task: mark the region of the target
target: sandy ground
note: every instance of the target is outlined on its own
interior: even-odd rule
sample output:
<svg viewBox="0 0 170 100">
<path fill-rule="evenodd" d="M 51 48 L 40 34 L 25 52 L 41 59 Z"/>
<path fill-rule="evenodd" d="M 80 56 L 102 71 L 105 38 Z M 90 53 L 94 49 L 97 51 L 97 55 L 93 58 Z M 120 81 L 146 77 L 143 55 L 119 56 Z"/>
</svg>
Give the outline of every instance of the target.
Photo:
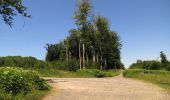
<svg viewBox="0 0 170 100">
<path fill-rule="evenodd" d="M 125 79 L 121 75 L 111 78 L 45 78 L 47 79 L 51 82 L 50 83 L 53 87 L 52 91 L 43 99 L 45 100 L 170 100 L 170 96 L 163 90 L 157 86 L 149 83 L 146 83 L 139 81 L 131 79 Z"/>
</svg>

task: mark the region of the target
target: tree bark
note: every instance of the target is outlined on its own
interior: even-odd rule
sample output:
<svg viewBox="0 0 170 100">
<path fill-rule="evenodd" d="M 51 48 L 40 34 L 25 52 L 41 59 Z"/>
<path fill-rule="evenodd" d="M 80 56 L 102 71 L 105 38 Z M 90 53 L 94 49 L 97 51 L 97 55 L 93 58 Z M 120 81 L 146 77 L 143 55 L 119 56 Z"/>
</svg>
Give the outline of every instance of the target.
<svg viewBox="0 0 170 100">
<path fill-rule="evenodd" d="M 86 58 L 87 64 L 89 61 L 89 60 L 87 52 L 86 53 Z"/>
<path fill-rule="evenodd" d="M 107 65 L 106 57 L 105 60 L 105 69 Z"/>
<path fill-rule="evenodd" d="M 101 57 L 100 55 L 101 67 L 100 66 L 101 71 L 103 68 L 102 64 L 103 60 L 102 62 L 103 58 L 102 57 L 101 45 L 100 46 Z"/>
<path fill-rule="evenodd" d="M 85 69 L 85 46 L 83 41 L 83 69 Z"/>
<path fill-rule="evenodd" d="M 82 66 L 81 61 L 81 49 L 80 45 L 81 45 L 79 41 L 79 61 L 80 71 L 82 69 L 81 64 Z"/>
<path fill-rule="evenodd" d="M 102 62 L 103 58 L 102 60 L 102 54 L 100 59 L 101 61 L 101 65 L 100 69 L 102 70 L 103 69 Z"/>
<path fill-rule="evenodd" d="M 92 49 L 93 53 L 93 62 L 95 65 L 96 60 L 95 57 L 95 53 L 94 48 Z"/>
<path fill-rule="evenodd" d="M 68 63 L 68 48 L 66 44 L 66 60 Z"/>
<path fill-rule="evenodd" d="M 97 53 L 96 57 L 96 61 L 98 64 L 98 62 L 99 57 Z"/>
</svg>

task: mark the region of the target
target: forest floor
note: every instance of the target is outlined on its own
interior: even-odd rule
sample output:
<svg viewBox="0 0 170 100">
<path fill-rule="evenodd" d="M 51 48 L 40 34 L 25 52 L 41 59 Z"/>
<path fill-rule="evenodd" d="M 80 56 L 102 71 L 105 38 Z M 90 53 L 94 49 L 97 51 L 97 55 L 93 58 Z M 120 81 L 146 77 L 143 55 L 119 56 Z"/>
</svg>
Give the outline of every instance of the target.
<svg viewBox="0 0 170 100">
<path fill-rule="evenodd" d="M 43 100 L 170 100 L 170 95 L 165 91 L 157 86 L 150 83 L 144 83 L 144 82 L 132 79 L 125 78 L 121 75 L 110 78 L 45 78 L 49 81 L 53 88 L 51 92 L 45 96 Z"/>
</svg>

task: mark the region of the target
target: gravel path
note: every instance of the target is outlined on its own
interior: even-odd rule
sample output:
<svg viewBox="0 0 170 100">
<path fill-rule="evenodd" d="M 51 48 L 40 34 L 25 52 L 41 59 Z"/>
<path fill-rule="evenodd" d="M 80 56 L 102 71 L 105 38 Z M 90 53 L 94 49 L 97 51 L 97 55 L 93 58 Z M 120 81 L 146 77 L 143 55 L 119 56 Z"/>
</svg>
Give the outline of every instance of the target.
<svg viewBox="0 0 170 100">
<path fill-rule="evenodd" d="M 51 82 L 50 83 L 53 87 L 52 91 L 43 99 L 45 100 L 170 100 L 170 96 L 164 91 L 160 88 L 152 84 L 148 83 L 143 83 L 143 82 L 131 79 L 125 79 L 121 75 L 111 78 L 45 78 L 47 79 Z"/>
</svg>

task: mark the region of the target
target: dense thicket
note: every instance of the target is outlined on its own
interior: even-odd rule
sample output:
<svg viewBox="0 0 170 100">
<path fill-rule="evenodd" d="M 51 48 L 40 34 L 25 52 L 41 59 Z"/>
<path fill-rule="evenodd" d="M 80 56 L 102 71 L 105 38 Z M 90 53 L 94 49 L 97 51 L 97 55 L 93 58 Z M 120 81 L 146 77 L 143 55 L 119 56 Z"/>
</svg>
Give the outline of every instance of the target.
<svg viewBox="0 0 170 100">
<path fill-rule="evenodd" d="M 23 70 L 19 68 L 3 67 L 1 68 L 0 69 L 0 99 L 3 100 L 24 100 L 20 98 L 17 98 L 15 99 L 16 96 L 20 97 L 25 96 L 36 91 L 37 92 L 45 91 L 50 89 L 50 87 L 43 78 L 42 80 L 39 75 L 35 72 L 34 72 L 27 70 Z"/>
<path fill-rule="evenodd" d="M 8 56 L 6 57 L 0 57 L 0 67 L 10 66 L 11 67 L 15 67 L 30 68 L 43 68 L 51 66 L 47 63 L 47 62 L 39 60 L 35 59 L 37 58 L 32 57 L 28 57 L 14 56 Z"/>
<path fill-rule="evenodd" d="M 88 68 L 107 69 L 119 69 L 123 68 L 123 64 L 121 62 L 120 51 L 122 44 L 121 45 L 119 34 L 111 30 L 110 29 L 109 22 L 107 18 L 100 16 L 95 16 L 92 12 L 92 6 L 89 0 L 81 0 L 83 1 L 79 4 L 75 13 L 74 19 L 76 26 L 77 24 L 77 29 L 71 29 L 69 32 L 69 36 L 64 40 L 59 43 L 55 44 L 47 44 L 46 48 L 47 52 L 46 61 L 51 61 L 49 62 L 56 61 L 62 61 L 67 63 L 68 67 L 70 67 L 68 64 L 72 62 L 73 58 L 75 63 L 76 61 L 77 68 L 82 69 Z"/>
<path fill-rule="evenodd" d="M 143 61 L 139 60 L 135 63 L 133 63 L 130 67 L 130 69 L 140 69 L 155 70 L 170 70 L 170 63 L 167 59 L 165 54 L 164 54 L 161 50 L 160 55 L 161 60 L 160 61 L 154 60 Z"/>
</svg>

